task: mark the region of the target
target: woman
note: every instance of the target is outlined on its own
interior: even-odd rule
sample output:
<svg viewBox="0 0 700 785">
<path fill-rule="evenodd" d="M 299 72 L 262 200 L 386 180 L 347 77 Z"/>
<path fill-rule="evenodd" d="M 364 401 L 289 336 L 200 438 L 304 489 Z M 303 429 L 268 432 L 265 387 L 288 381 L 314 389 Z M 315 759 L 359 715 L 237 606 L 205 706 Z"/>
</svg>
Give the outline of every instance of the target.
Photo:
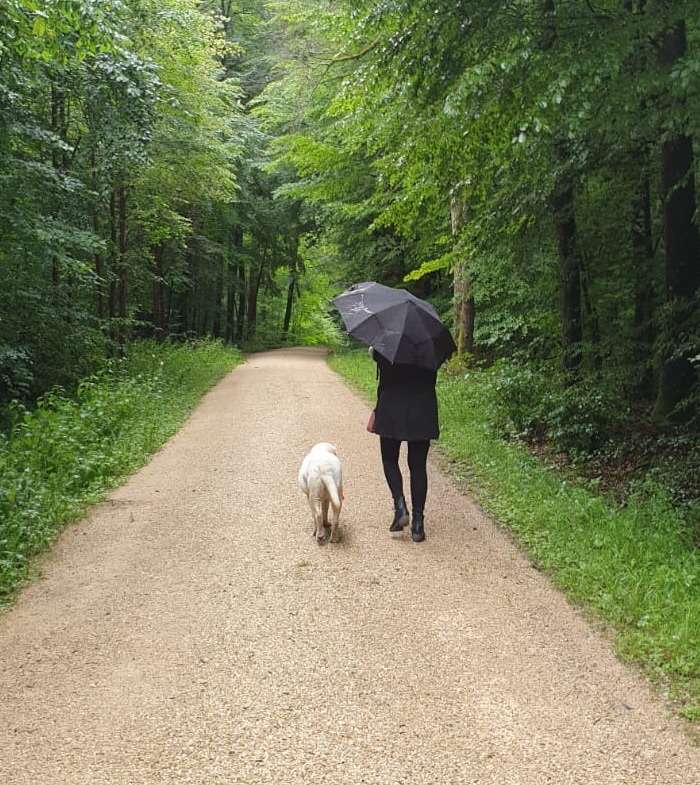
<svg viewBox="0 0 700 785">
<path fill-rule="evenodd" d="M 411 521 L 411 535 L 414 542 L 422 542 L 425 538 L 424 521 L 424 509 L 427 493 L 427 476 L 426 463 L 431 439 L 437 439 L 439 435 L 437 400 L 435 390 L 437 372 L 415 366 L 392 364 L 370 347 L 370 354 L 377 364 L 379 382 L 372 431 L 380 436 L 381 457 L 386 480 L 394 500 L 394 517 L 390 527 L 390 532 L 401 532 L 410 519 L 403 492 L 403 480 L 399 466 L 399 456 L 401 441 L 408 441 L 408 458 L 413 515 Z"/>
</svg>

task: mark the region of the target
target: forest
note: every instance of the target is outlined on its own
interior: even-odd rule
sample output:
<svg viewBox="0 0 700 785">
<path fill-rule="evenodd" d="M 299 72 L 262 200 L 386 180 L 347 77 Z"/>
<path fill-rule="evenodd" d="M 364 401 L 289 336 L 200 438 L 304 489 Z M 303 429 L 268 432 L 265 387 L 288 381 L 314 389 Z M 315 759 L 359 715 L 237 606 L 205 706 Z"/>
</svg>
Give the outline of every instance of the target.
<svg viewBox="0 0 700 785">
<path fill-rule="evenodd" d="M 568 457 L 603 455 L 624 474 L 628 465 L 675 473 L 675 489 L 685 502 L 697 496 L 700 341 L 698 298 L 700 275 L 695 143 L 700 133 L 700 6 L 690 0 L 517 0 L 513 2 L 270 0 L 6 0 L 0 8 L 0 403 L 31 404 L 53 388 L 69 390 L 141 338 L 180 342 L 208 336 L 242 348 L 341 341 L 329 298 L 351 282 L 370 280 L 408 288 L 433 302 L 452 328 L 460 351 L 446 373 L 472 368 L 489 372 L 498 412 L 494 425 L 504 434 Z"/>
</svg>

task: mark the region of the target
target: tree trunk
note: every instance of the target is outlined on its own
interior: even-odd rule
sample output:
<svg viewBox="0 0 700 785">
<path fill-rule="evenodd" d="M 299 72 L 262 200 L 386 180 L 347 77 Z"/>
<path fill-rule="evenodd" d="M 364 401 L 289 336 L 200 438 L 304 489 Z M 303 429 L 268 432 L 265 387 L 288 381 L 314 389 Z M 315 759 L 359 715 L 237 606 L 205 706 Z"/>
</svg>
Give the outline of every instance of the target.
<svg viewBox="0 0 700 785">
<path fill-rule="evenodd" d="M 650 186 L 649 176 L 642 174 L 633 206 L 632 249 L 634 272 L 634 355 L 639 374 L 635 392 L 646 400 L 653 394 L 653 366 L 652 362 L 654 337 L 653 324 L 654 284 L 654 253 L 652 233 Z"/>
<path fill-rule="evenodd" d="M 661 358 L 658 396 L 654 415 L 660 420 L 684 420 L 693 413 L 686 411 L 680 411 L 676 408 L 690 395 L 697 383 L 697 376 L 688 356 L 674 356 L 673 349 L 680 342 L 692 310 L 694 296 L 700 284 L 700 244 L 697 228 L 693 221 L 696 206 L 695 193 L 693 148 L 691 139 L 688 135 L 670 133 L 663 140 L 661 154 L 661 194 L 663 202 L 663 229 L 665 261 L 666 296 L 669 307 L 669 317 L 664 336 L 665 350 Z M 659 63 L 669 76 L 672 67 L 686 52 L 685 23 L 680 21 L 664 33 L 659 51 Z"/>
<path fill-rule="evenodd" d="M 255 279 L 251 281 L 248 294 L 247 317 L 247 329 L 246 334 L 249 339 L 253 337 L 256 331 L 257 315 L 257 307 L 259 290 L 261 283 L 265 261 L 263 257 L 260 261 Z"/>
<path fill-rule="evenodd" d="M 296 275 L 296 270 L 294 269 L 290 271 L 287 293 L 286 305 L 283 323 L 282 339 L 286 341 L 292 316 L 294 297 L 297 284 Z"/>
<path fill-rule="evenodd" d="M 187 268 L 190 274 L 190 284 L 185 293 L 184 325 L 186 337 L 197 333 L 198 325 L 198 310 L 199 280 L 196 253 L 194 245 L 194 241 L 191 237 L 187 243 L 186 260 L 187 258 Z"/>
<path fill-rule="evenodd" d="M 178 315 L 178 322 L 179 332 L 182 337 L 186 337 L 187 335 L 189 324 L 188 326 L 189 303 L 190 290 L 184 287 L 177 295 L 175 299 L 176 304 L 175 309 Z"/>
<path fill-rule="evenodd" d="M 455 341 L 457 348 L 457 356 L 462 357 L 466 354 L 474 354 L 474 347 L 475 306 L 471 284 L 464 260 L 460 258 L 454 262 L 453 274 L 454 320 Z M 466 205 L 463 199 L 453 192 L 450 199 L 450 212 L 452 234 L 455 246 L 466 219 Z"/>
<path fill-rule="evenodd" d="M 654 333 L 653 328 L 653 314 L 655 297 L 654 274 L 654 245 L 653 247 L 648 144 L 640 142 L 638 148 L 632 151 L 632 161 L 640 173 L 632 203 L 631 243 L 634 287 L 633 354 L 637 376 L 634 386 L 634 395 L 648 401 L 654 393 L 653 354 Z M 644 37 L 640 34 L 628 62 L 629 78 L 637 84 L 649 70 Z M 646 0 L 624 0 L 624 9 L 634 17 L 645 11 Z M 649 114 L 649 97 L 643 97 L 639 103 L 640 115 Z"/>
<path fill-rule="evenodd" d="M 238 304 L 237 313 L 236 336 L 239 341 L 243 340 L 245 336 L 245 329 L 247 314 L 246 310 L 247 300 L 247 284 L 245 264 L 243 260 L 239 260 L 237 268 L 237 282 Z"/>
<path fill-rule="evenodd" d="M 100 253 L 96 251 L 93 258 L 96 282 L 96 288 L 95 297 L 97 318 L 101 324 L 105 317 L 104 279 L 103 259 Z M 96 212 L 93 216 L 93 229 L 98 237 L 99 225 Z"/>
<path fill-rule="evenodd" d="M 550 201 L 553 217 L 558 253 L 559 281 L 559 304 L 561 328 L 562 362 L 564 369 L 573 376 L 580 368 L 582 360 L 581 272 L 576 243 L 576 230 L 573 180 L 569 174 L 560 174 L 555 183 Z M 540 45 L 545 52 L 557 44 L 556 8 L 554 0 L 541 0 L 542 26 Z M 569 155 L 567 145 L 562 139 L 555 143 L 556 166 L 566 173 Z"/>
<path fill-rule="evenodd" d="M 228 285 L 226 308 L 226 326 L 225 339 L 226 343 L 234 343 L 236 335 L 236 289 L 234 281 L 230 281 Z"/>
<path fill-rule="evenodd" d="M 235 226 L 231 229 L 230 240 L 230 256 L 228 262 L 226 281 L 225 314 L 225 321 L 224 338 L 227 343 L 233 343 L 237 336 L 237 298 L 239 274 L 238 266 L 243 243 L 243 232 L 241 226 Z"/>
<path fill-rule="evenodd" d="M 225 333 L 225 327 L 224 322 L 226 314 L 226 310 L 227 290 L 226 283 L 228 271 L 229 260 L 225 257 L 220 260 L 216 276 L 214 298 L 212 320 L 212 333 L 214 338 L 221 338 Z"/>
<path fill-rule="evenodd" d="M 109 282 L 109 316 L 111 320 L 117 317 L 117 291 L 116 278 L 113 272 L 117 269 L 118 259 L 118 254 L 117 250 L 118 246 L 118 230 L 115 191 L 113 187 L 110 192 L 110 257 L 112 261 L 112 271 Z"/>
<path fill-rule="evenodd" d="M 248 301 L 247 291 L 248 283 L 246 275 L 245 263 L 243 260 L 239 260 L 236 266 L 236 296 L 237 300 L 236 311 L 236 322 L 235 337 L 238 342 L 242 341 L 245 337 L 246 311 L 246 305 Z"/>
<path fill-rule="evenodd" d="M 96 250 L 93 256 L 96 284 L 95 292 L 96 314 L 101 327 L 106 314 L 106 309 L 104 285 L 104 262 L 101 253 Z M 98 195 L 98 187 L 95 154 L 94 148 L 91 153 L 91 182 L 93 191 L 96 195 L 92 210 L 92 217 L 93 231 L 96 237 L 100 237 L 100 225 L 99 214 L 100 200 Z"/>
<path fill-rule="evenodd" d="M 591 360 L 593 367 L 596 371 L 600 371 L 602 367 L 600 327 L 600 324 L 597 312 L 590 294 L 587 269 L 581 265 L 581 293 L 582 297 L 590 333 L 591 351 Z"/>
<path fill-rule="evenodd" d="M 63 141 L 65 138 L 65 99 L 63 91 L 54 83 L 51 84 L 51 120 L 52 132 Z M 65 159 L 62 153 L 59 149 L 52 150 L 52 161 L 53 167 L 58 173 L 64 170 Z M 52 256 L 52 268 L 51 272 L 53 285 L 58 286 L 60 279 L 60 268 L 58 256 L 55 252 Z"/>
<path fill-rule="evenodd" d="M 118 333 L 118 343 L 121 351 L 126 341 L 127 335 L 126 322 L 128 310 L 128 269 L 126 256 L 127 252 L 127 197 L 124 185 L 120 184 L 117 191 L 118 229 L 118 255 L 119 259 L 118 270 L 118 314 L 120 321 Z"/>
<path fill-rule="evenodd" d="M 153 250 L 154 270 L 152 282 L 152 309 L 153 317 L 154 337 L 159 340 L 163 339 L 166 333 L 166 320 L 164 290 L 164 271 L 163 264 L 164 246 L 160 242 Z"/>
<path fill-rule="evenodd" d="M 582 360 L 581 344 L 582 336 L 581 301 L 581 270 L 576 245 L 576 229 L 573 185 L 569 177 L 563 175 L 556 185 L 551 201 L 558 249 L 559 271 L 559 298 L 561 327 L 562 361 L 564 369 L 574 375 L 580 368 Z M 558 155 L 560 165 L 565 165 L 566 155 L 560 148 Z"/>
</svg>

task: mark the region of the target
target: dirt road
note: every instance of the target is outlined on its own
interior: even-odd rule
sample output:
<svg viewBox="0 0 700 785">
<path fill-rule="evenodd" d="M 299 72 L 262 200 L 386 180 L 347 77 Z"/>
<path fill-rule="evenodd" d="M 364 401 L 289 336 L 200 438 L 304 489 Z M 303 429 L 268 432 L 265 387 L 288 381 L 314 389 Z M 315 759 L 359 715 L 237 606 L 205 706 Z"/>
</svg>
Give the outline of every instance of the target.
<svg viewBox="0 0 700 785">
<path fill-rule="evenodd" d="M 44 577 L 25 590 L 14 608 L 0 616 L 0 782 L 4 785 L 298 784 L 565 785 L 699 785 L 700 756 L 641 678 L 616 660 L 607 644 L 449 480 L 433 466 L 426 516 L 427 541 L 420 545 L 388 537 L 391 504 L 381 474 L 376 438 L 364 433 L 368 407 L 326 367 L 322 353 L 312 350 L 286 350 L 254 356 L 209 393 L 185 427 L 149 464 L 80 524 L 68 528 L 44 565 Z M 346 502 L 341 544 L 319 547 L 313 542 L 307 503 L 295 485 L 298 466 L 307 448 L 318 440 L 334 440 L 344 461 Z"/>
</svg>

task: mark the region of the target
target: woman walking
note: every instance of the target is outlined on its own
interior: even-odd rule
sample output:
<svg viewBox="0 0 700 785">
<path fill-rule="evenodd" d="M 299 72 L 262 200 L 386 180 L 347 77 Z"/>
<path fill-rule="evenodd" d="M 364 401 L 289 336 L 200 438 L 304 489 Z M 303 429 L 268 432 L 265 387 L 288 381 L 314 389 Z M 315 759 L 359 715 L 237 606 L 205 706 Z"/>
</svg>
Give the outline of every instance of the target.
<svg viewBox="0 0 700 785">
<path fill-rule="evenodd" d="M 363 282 L 352 286 L 333 300 L 350 335 L 370 346 L 370 353 L 377 364 L 378 387 L 376 407 L 366 428 L 380 436 L 381 454 L 384 473 L 394 501 L 394 517 L 390 527 L 391 532 L 401 532 L 410 519 L 404 496 L 403 481 L 398 462 L 401 442 L 407 441 L 412 505 L 411 536 L 416 543 L 425 540 L 424 509 L 427 493 L 427 476 L 426 463 L 431 439 L 437 439 L 439 434 L 437 401 L 435 389 L 437 370 L 456 350 L 454 340 L 431 304 L 404 290 L 396 289 L 373 282 Z"/>
<path fill-rule="evenodd" d="M 407 441 L 412 511 L 411 524 L 411 537 L 414 542 L 425 541 L 424 510 L 427 494 L 427 457 L 431 440 L 439 437 L 438 410 L 435 388 L 437 371 L 412 365 L 392 364 L 370 347 L 370 353 L 377 364 L 379 382 L 377 393 L 377 400 L 371 430 L 379 436 L 383 471 L 394 501 L 394 516 L 390 528 L 390 532 L 400 532 L 410 520 L 404 494 L 403 479 L 399 466 L 400 442 Z"/>
</svg>

